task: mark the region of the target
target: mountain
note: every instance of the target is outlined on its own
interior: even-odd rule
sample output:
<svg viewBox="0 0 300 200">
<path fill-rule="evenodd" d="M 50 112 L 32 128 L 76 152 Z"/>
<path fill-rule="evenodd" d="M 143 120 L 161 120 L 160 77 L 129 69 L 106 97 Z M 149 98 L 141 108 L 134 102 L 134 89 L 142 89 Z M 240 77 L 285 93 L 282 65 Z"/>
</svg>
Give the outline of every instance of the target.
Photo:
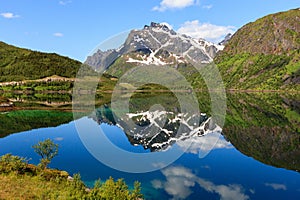
<svg viewBox="0 0 300 200">
<path fill-rule="evenodd" d="M 217 44 L 220 45 L 224 46 L 228 43 L 232 36 L 231 32 L 230 34 L 229 32 L 222 41 Z"/>
<path fill-rule="evenodd" d="M 34 51 L 28 49 L 20 48 L 0 42 L 0 82 L 11 81 L 18 81 L 31 79 L 33 80 L 50 76 L 55 75 L 66 77 L 75 77 L 79 68 L 82 64 L 78 61 L 74 60 L 67 57 L 64 57 L 54 53 L 45 53 Z"/>
<path fill-rule="evenodd" d="M 300 95 L 293 95 L 286 93 L 227 93 L 227 109 L 226 122 L 223 131 L 224 136 L 242 153 L 266 164 L 278 167 L 300 171 L 300 115 Z"/>
<path fill-rule="evenodd" d="M 89 116 L 100 124 L 104 123 L 112 125 L 116 125 L 122 129 L 131 144 L 135 146 L 140 145 L 145 149 L 150 149 L 151 152 L 166 150 L 176 143 L 177 141 L 182 142 L 193 138 L 197 138 L 218 132 L 220 133 L 222 129 L 219 126 L 212 122 L 213 120 L 203 113 L 191 115 L 188 113 L 180 113 L 157 110 L 147 111 L 141 111 L 134 113 L 128 113 L 120 119 L 113 112 L 108 106 L 102 106 L 96 110 L 93 116 Z M 135 123 L 131 123 L 132 120 Z"/>
<path fill-rule="evenodd" d="M 1 123 L 0 126 L 0 138 L 8 136 L 9 134 L 16 133 L 29 130 L 45 127 L 54 127 L 63 124 L 68 123 L 74 119 L 72 112 L 67 112 L 44 110 L 19 110 L 13 111 L 5 113 L 5 112 L 1 113 L 0 118 Z"/>
<path fill-rule="evenodd" d="M 97 108 L 94 113 L 89 116 L 99 124 L 103 123 L 120 127 L 125 134 L 131 144 L 135 146 L 141 146 L 153 152 L 163 151 L 175 145 L 189 144 L 193 140 L 192 148 L 199 150 L 204 146 L 210 144 L 214 144 L 214 133 L 219 132 L 236 148 L 244 154 L 266 164 L 278 167 L 300 171 L 300 163 L 299 159 L 300 153 L 300 95 L 293 95 L 286 93 L 227 93 L 227 108 L 226 121 L 223 129 L 213 122 L 210 127 L 210 114 L 185 113 L 181 113 L 180 106 L 175 100 L 176 97 L 171 94 L 162 93 L 164 94 L 152 94 L 145 98 L 141 96 L 134 96 L 130 101 L 129 111 L 120 117 L 113 110 L 110 104 L 106 104 Z M 209 100 L 205 100 L 210 95 L 202 93 L 198 97 L 198 101 L 204 103 L 201 107 L 205 106 L 208 110 Z M 160 102 L 165 110 L 151 109 L 151 107 Z M 200 108 L 201 112 L 206 112 L 205 108 Z"/>
<path fill-rule="evenodd" d="M 197 62 L 206 63 L 212 62 L 217 52 L 223 49 L 223 45 L 217 45 L 206 41 L 202 39 L 197 40 L 188 36 L 177 33 L 166 25 L 152 22 L 150 26 L 146 25 L 140 30 L 132 30 L 129 34 L 124 44 L 117 49 L 113 49 L 105 51 L 98 50 L 97 52 L 87 58 L 85 63 L 93 67 L 98 70 L 106 70 L 119 59 L 123 59 L 128 65 L 137 64 L 143 64 L 147 65 L 151 64 L 160 65 L 175 65 L 179 63 L 184 63 L 186 57 L 194 59 L 196 58 Z"/>
<path fill-rule="evenodd" d="M 283 90 L 287 89 L 299 91 L 300 75 L 300 8 L 269 15 L 255 21 L 247 24 L 238 30 L 231 38 L 225 46 L 224 50 L 214 59 L 219 68 L 227 88 L 234 89 L 254 89 L 259 90 L 263 89 L 270 90 Z"/>
</svg>

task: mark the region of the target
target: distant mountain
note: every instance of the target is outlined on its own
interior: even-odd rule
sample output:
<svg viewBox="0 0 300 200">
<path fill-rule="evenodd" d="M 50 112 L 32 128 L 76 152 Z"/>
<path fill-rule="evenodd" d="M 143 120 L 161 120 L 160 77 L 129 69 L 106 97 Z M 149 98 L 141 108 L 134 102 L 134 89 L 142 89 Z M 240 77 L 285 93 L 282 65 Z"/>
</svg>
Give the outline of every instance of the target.
<svg viewBox="0 0 300 200">
<path fill-rule="evenodd" d="M 217 44 L 220 45 L 224 46 L 228 43 L 232 36 L 231 32 L 230 34 L 229 32 L 222 41 Z"/>
<path fill-rule="evenodd" d="M 186 58 L 196 59 L 197 62 L 206 63 L 212 62 L 217 52 L 223 49 L 222 45 L 213 44 L 202 39 L 197 40 L 188 36 L 177 33 L 166 25 L 152 22 L 149 27 L 147 24 L 142 30 L 132 30 L 129 34 L 124 44 L 117 49 L 113 49 L 105 51 L 98 50 L 97 52 L 87 58 L 85 63 L 93 67 L 98 70 L 107 70 L 118 59 L 123 59 L 124 62 L 129 64 L 143 64 L 147 65 L 151 64 L 160 65 L 175 65 L 179 63 L 184 63 Z"/>
<path fill-rule="evenodd" d="M 32 79 L 37 79 L 55 75 L 66 77 L 75 77 L 79 68 L 82 64 L 78 61 L 74 60 L 67 57 L 64 57 L 54 53 L 45 53 L 34 51 L 28 49 L 20 48 L 0 42 L 0 82 L 9 81 L 18 81 Z"/>
<path fill-rule="evenodd" d="M 226 45 L 223 51 L 219 53 L 214 62 L 218 65 L 227 88 L 242 89 L 257 89 L 278 90 L 283 89 L 300 90 L 300 76 L 300 9 L 295 9 L 289 11 L 272 14 L 247 24 L 241 28 L 234 34 Z"/>
</svg>

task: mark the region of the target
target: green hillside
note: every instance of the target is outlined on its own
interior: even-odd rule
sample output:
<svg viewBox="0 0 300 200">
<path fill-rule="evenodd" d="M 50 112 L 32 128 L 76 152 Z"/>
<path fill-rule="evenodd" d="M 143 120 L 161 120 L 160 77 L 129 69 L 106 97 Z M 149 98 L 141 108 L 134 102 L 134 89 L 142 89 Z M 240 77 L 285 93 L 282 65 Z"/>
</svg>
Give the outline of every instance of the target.
<svg viewBox="0 0 300 200">
<path fill-rule="evenodd" d="M 94 183 L 94 187 L 88 188 L 81 179 L 80 174 L 75 174 L 71 178 L 68 173 L 68 172 L 55 169 L 49 169 L 47 168 L 43 169 L 39 166 L 29 164 L 27 159 L 9 154 L 7 154 L 0 157 L 0 186 L 1 190 L 0 195 L 0 199 L 46 199 L 50 200 L 67 199 L 84 199 L 88 200 L 103 199 L 113 199 L 134 200 L 143 199 L 143 195 L 141 193 L 141 184 L 135 180 L 133 188 L 128 186 L 123 179 L 115 180 L 111 177 L 105 181 L 100 181 L 100 179 Z"/>
<path fill-rule="evenodd" d="M 278 167 L 300 171 L 300 163 L 299 159 L 300 153 L 300 124 L 299 105 L 300 95 L 292 95 L 280 93 L 227 93 L 227 112 L 225 125 L 223 129 L 223 134 L 239 151 L 248 156 L 250 156 L 266 164 Z"/>
<path fill-rule="evenodd" d="M 296 9 L 285 12 L 282 12 L 266 16 L 254 22 L 249 23 L 237 31 L 233 36 L 222 52 L 214 59 L 219 68 L 227 88 L 230 89 L 283 90 L 294 90 L 299 91 L 300 87 L 300 9 Z"/>
<path fill-rule="evenodd" d="M 72 112 L 49 111 L 45 110 L 20 110 L 18 111 L 14 111 L 0 114 L 0 122 L 1 120 L 0 129 L 0 138 L 5 137 L 10 134 L 39 128 L 46 127 L 53 127 L 58 126 L 62 124 L 68 123 L 73 120 L 73 116 Z"/>
<path fill-rule="evenodd" d="M 20 48 L 0 42 L 0 82 L 11 81 L 17 81 L 43 78 L 49 76 L 56 75 L 64 77 L 75 77 L 78 70 L 81 65 L 82 64 L 78 61 L 52 53 L 43 53 L 26 49 Z"/>
<path fill-rule="evenodd" d="M 132 58 L 138 60 L 140 55 L 145 56 L 144 52 L 135 51 L 137 52 L 133 52 L 121 56 L 117 59 L 112 64 L 105 73 L 111 76 L 119 78 L 123 76 L 124 74 L 128 73 L 126 77 L 130 77 L 128 82 L 134 83 L 132 82 L 139 82 L 139 81 L 148 83 L 148 74 L 153 74 L 153 70 L 149 65 L 149 68 L 144 71 L 145 76 L 141 76 L 137 78 L 135 76 L 131 76 L 130 70 L 132 70 L 140 65 L 137 63 L 127 63 L 128 58 Z M 186 62 L 187 63 L 180 63 L 176 65 L 176 69 L 180 74 L 184 76 L 190 85 L 195 89 L 203 90 L 207 90 L 206 84 L 198 70 L 190 63 Z M 176 84 L 173 85 L 173 88 L 187 90 L 191 88 L 187 87 L 185 82 L 176 78 L 175 74 L 169 74 L 171 73 L 160 71 L 160 77 L 164 77 L 166 82 L 167 79 L 171 82 L 175 81 Z M 149 84 L 146 86 L 138 88 L 144 90 L 164 90 L 167 88 L 157 85 Z M 175 68 L 175 64 L 170 64 L 170 68 Z M 124 86 L 125 89 L 130 89 L 130 85 L 127 87 Z M 213 74 L 212 78 L 215 78 Z M 161 73 L 165 73 L 164 75 Z M 157 55 L 160 56 L 162 55 Z"/>
</svg>

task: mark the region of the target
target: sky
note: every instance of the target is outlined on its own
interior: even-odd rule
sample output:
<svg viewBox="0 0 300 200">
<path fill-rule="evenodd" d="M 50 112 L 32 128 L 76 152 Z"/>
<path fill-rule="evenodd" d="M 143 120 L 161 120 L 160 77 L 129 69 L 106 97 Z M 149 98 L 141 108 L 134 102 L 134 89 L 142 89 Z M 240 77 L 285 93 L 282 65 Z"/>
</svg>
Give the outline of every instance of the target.
<svg viewBox="0 0 300 200">
<path fill-rule="evenodd" d="M 120 0 L 0 0 L 0 41 L 17 46 L 45 52 L 53 52 L 82 61 L 102 42 L 109 38 L 122 32 L 134 29 L 142 29 L 144 25 L 149 24 L 153 21 L 161 23 L 165 22 L 171 25 L 174 30 L 191 36 L 197 38 L 203 38 L 209 41 L 216 42 L 220 41 L 227 33 L 233 33 L 244 25 L 266 15 L 273 13 L 300 7 L 300 0 L 128 0 L 124 1 Z"/>
</svg>

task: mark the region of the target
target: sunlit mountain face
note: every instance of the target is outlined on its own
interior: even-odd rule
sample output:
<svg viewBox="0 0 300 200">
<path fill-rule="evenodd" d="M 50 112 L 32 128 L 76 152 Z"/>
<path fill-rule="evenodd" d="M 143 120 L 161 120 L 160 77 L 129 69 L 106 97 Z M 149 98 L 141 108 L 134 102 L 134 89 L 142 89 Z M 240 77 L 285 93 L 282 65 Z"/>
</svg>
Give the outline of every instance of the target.
<svg viewBox="0 0 300 200">
<path fill-rule="evenodd" d="M 181 64 L 187 62 L 186 57 L 190 59 L 197 58 L 197 61 L 204 63 L 208 63 L 212 62 L 217 53 L 224 48 L 223 43 L 215 44 L 202 39 L 196 39 L 176 32 L 170 27 L 163 24 L 153 22 L 149 25 L 145 25 L 143 29 L 130 31 L 124 43 L 120 47 L 116 49 L 102 50 L 100 49 L 92 55 L 88 57 L 85 63 L 93 67 L 97 70 L 108 69 L 113 66 L 117 59 L 121 58 L 128 64 L 144 64 L 148 65 L 152 64 L 157 65 L 168 65 Z"/>
</svg>

